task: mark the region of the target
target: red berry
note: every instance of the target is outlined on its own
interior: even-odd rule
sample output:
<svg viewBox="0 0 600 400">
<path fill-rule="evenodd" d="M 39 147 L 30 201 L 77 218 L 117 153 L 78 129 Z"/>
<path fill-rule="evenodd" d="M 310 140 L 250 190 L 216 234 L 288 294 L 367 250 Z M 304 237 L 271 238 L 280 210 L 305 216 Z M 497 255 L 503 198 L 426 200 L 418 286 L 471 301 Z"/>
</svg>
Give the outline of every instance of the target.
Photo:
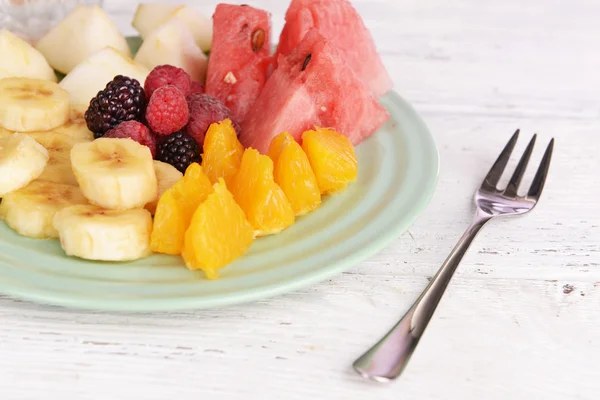
<svg viewBox="0 0 600 400">
<path fill-rule="evenodd" d="M 102 137 L 107 138 L 129 138 L 149 148 L 153 158 L 156 154 L 156 136 L 144 125 L 137 121 L 126 121 L 121 123 L 114 128 L 111 129 Z"/>
<path fill-rule="evenodd" d="M 168 85 L 156 89 L 149 100 L 146 111 L 146 119 L 149 126 L 156 134 L 163 135 L 167 135 L 180 130 L 187 124 L 189 117 L 189 111 L 186 99 L 182 92 L 176 87 L 172 85 Z"/>
<path fill-rule="evenodd" d="M 144 86 L 144 90 L 148 99 L 149 99 L 156 89 L 168 85 L 173 85 L 180 89 L 184 96 L 188 96 L 191 92 L 192 83 L 190 77 L 183 69 L 170 65 L 161 65 L 154 68 L 146 78 Z"/>
<path fill-rule="evenodd" d="M 189 121 L 185 129 L 187 134 L 195 138 L 199 145 L 203 146 L 205 134 L 210 124 L 221 121 L 228 118 L 232 120 L 232 123 L 239 136 L 240 129 L 236 121 L 235 121 L 229 108 L 216 98 L 206 94 L 191 95 L 187 98 L 189 109 Z"/>
<path fill-rule="evenodd" d="M 191 85 L 190 94 L 187 96 L 190 96 L 196 94 L 200 94 L 205 93 L 205 87 L 201 83 L 196 81 L 192 81 Z"/>
</svg>

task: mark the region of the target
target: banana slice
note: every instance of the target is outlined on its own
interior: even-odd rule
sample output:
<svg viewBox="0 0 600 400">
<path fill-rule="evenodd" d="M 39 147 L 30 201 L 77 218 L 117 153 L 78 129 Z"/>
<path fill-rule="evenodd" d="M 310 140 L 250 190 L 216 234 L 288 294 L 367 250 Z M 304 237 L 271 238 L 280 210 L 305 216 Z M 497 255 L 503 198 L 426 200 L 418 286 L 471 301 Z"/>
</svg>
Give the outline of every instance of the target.
<svg viewBox="0 0 600 400">
<path fill-rule="evenodd" d="M 147 204 L 146 204 L 145 208 L 149 211 L 154 215 L 159 200 L 163 193 L 174 185 L 178 181 L 183 177 L 182 173 L 170 164 L 155 160 L 153 162 L 158 184 L 158 194 L 155 200 Z"/>
<path fill-rule="evenodd" d="M 64 134 L 78 141 L 90 141 L 94 139 L 93 133 L 88 128 L 85 120 L 84 115 L 88 107 L 87 105 L 72 105 L 70 109 L 69 120 L 64 124 L 54 129 L 54 132 Z"/>
<path fill-rule="evenodd" d="M 71 163 L 77 180 L 84 194 L 91 203 L 107 209 L 123 210 L 135 208 L 142 208 L 146 204 L 156 199 L 158 191 L 156 175 L 153 165 L 152 156 L 148 148 L 130 139 L 112 138 L 101 138 L 91 142 L 76 144 L 71 151 Z"/>
<path fill-rule="evenodd" d="M 47 132 L 31 133 L 26 135 L 32 137 L 48 151 L 49 159 L 45 169 L 38 179 L 39 180 L 47 181 L 72 185 L 78 185 L 78 184 L 72 169 L 70 152 L 75 144 L 83 142 L 82 140 L 76 140 L 68 136 L 51 131 Z"/>
<path fill-rule="evenodd" d="M 0 204 L 0 216 L 13 230 L 26 237 L 43 239 L 50 238 L 58 238 L 58 233 L 53 224 L 53 219 L 56 213 L 66 207 L 78 204 L 87 204 L 87 201 L 77 186 L 35 180 L 25 187 L 6 195 Z"/>
<path fill-rule="evenodd" d="M 5 138 L 12 135 L 14 132 L 1 127 L 0 128 L 0 139 L 3 138 Z"/>
<path fill-rule="evenodd" d="M 23 134 L 16 133 L 0 139 L 0 198 L 8 193 L 21 188 L 40 176 L 44 170 L 49 158 L 47 150 L 32 138 Z"/>
<path fill-rule="evenodd" d="M 151 254 L 150 243 L 150 238 L 152 227 L 152 218 L 150 212 L 144 209 L 137 209 L 121 211 L 113 210 L 107 210 L 91 205 L 76 205 L 65 208 L 57 213 L 54 218 L 54 226 L 58 231 L 61 244 L 67 255 L 93 260 L 112 261 L 127 261 L 145 257 Z"/>
<path fill-rule="evenodd" d="M 42 80 L 26 78 L 5 78 L 0 81 L 0 126 L 13 131 L 22 132 L 47 131 L 64 124 L 69 119 L 69 94 L 53 82 Z"/>
</svg>

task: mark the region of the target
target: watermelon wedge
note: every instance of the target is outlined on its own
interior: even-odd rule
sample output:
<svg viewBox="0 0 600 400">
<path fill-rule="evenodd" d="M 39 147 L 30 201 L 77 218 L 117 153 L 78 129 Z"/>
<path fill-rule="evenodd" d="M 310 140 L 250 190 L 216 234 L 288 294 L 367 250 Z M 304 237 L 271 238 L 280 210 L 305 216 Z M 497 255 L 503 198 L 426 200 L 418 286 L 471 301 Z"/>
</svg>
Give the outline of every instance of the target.
<svg viewBox="0 0 600 400">
<path fill-rule="evenodd" d="M 273 71 L 260 95 L 249 112 L 241 128 L 240 140 L 244 146 L 254 148 L 266 154 L 272 138 L 283 132 L 288 132 L 298 141 L 303 132 L 316 126 L 332 127 L 349 138 L 353 144 L 357 144 L 378 129 L 389 117 L 387 111 L 373 98 L 357 76 L 344 60 L 341 53 L 315 29 L 310 29 L 296 48 L 287 57 L 280 55 L 278 59 L 278 67 Z"/>
<path fill-rule="evenodd" d="M 245 5 L 218 4 L 213 17 L 213 37 L 206 82 L 206 93 L 215 97 L 220 100 L 232 111 L 234 118 L 238 121 L 242 121 L 264 86 L 266 80 L 267 70 L 272 59 L 270 55 L 270 15 L 265 11 Z"/>
<path fill-rule="evenodd" d="M 285 17 L 286 23 L 281 34 L 276 55 L 288 55 L 293 51 L 311 28 L 315 28 L 336 47 L 339 48 L 344 58 L 369 90 L 373 96 L 377 98 L 391 89 L 393 85 L 391 78 L 387 72 L 377 51 L 371 35 L 360 16 L 348 0 L 292 0 Z"/>
</svg>

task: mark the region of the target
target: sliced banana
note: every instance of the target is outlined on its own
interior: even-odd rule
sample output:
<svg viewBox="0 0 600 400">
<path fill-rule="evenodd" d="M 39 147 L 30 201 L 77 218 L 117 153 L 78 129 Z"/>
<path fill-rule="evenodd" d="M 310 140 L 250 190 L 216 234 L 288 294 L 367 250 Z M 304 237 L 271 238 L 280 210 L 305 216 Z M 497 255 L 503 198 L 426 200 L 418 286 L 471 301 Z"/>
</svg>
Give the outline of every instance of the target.
<svg viewBox="0 0 600 400">
<path fill-rule="evenodd" d="M 44 170 L 49 158 L 48 151 L 41 145 L 32 138 L 23 134 L 16 133 L 0 139 L 0 198 L 8 193 L 21 188 L 40 176 Z"/>
<path fill-rule="evenodd" d="M 115 210 L 107 210 L 91 205 L 77 205 L 62 209 L 54 216 L 54 226 L 58 231 L 61 244 L 67 255 L 93 260 L 112 261 L 127 261 L 145 257 L 151 254 L 150 243 L 150 237 L 152 229 L 152 218 L 150 212 L 144 209 L 137 209 L 121 211 Z"/>
<path fill-rule="evenodd" d="M 43 239 L 50 238 L 58 238 L 58 233 L 53 224 L 53 219 L 56 213 L 66 207 L 78 204 L 87 204 L 87 201 L 77 186 L 35 180 L 25 187 L 6 195 L 0 204 L 0 216 L 13 230 L 26 237 Z"/>
<path fill-rule="evenodd" d="M 26 78 L 5 78 L 0 80 L 0 126 L 9 130 L 20 132 L 47 131 L 64 124 L 69 119 L 69 94 L 55 83 L 50 81 Z"/>
<path fill-rule="evenodd" d="M 90 141 L 94 139 L 93 133 L 88 128 L 85 120 L 84 115 L 88 107 L 87 105 L 72 105 L 70 109 L 69 120 L 64 124 L 54 129 L 54 132 L 64 134 L 78 141 Z"/>
<path fill-rule="evenodd" d="M 40 180 L 66 184 L 73 185 L 78 185 L 78 184 L 72 169 L 70 152 L 74 145 L 83 141 L 78 141 L 68 136 L 51 131 L 49 132 L 31 133 L 27 136 L 31 136 L 47 150 L 49 155 L 49 160 L 43 172 L 37 179 Z"/>
<path fill-rule="evenodd" d="M 84 194 L 91 203 L 107 209 L 122 210 L 145 207 L 144 205 L 156 199 L 158 192 L 157 180 L 152 157 L 149 148 L 129 139 L 101 138 L 91 142 L 76 144 L 71 151 L 71 163 L 77 180 Z"/>
<path fill-rule="evenodd" d="M 144 207 L 154 215 L 159 200 L 163 193 L 174 185 L 178 181 L 183 177 L 182 173 L 170 164 L 155 160 L 153 163 L 157 179 L 158 187 L 158 194 L 155 200 L 147 204 L 147 205 Z"/>
</svg>

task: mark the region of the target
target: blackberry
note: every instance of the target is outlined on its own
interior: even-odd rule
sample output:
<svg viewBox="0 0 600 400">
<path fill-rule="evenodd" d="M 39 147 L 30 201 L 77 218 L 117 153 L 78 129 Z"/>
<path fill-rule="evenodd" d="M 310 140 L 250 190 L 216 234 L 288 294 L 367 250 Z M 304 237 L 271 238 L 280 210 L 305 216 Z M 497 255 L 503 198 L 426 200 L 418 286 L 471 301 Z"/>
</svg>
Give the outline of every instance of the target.
<svg viewBox="0 0 600 400">
<path fill-rule="evenodd" d="M 90 101 L 90 104 L 84 116 L 89 130 L 93 132 L 95 138 L 100 138 L 109 130 L 113 128 L 122 122 L 130 120 L 136 120 L 142 122 L 146 106 L 146 100 L 144 90 L 140 83 L 135 79 L 120 75 L 117 75 L 113 80 Z"/>
<path fill-rule="evenodd" d="M 201 163 L 201 150 L 195 139 L 185 133 L 180 131 L 164 137 L 157 148 L 157 160 L 170 164 L 183 173 L 185 173 L 185 171 L 190 164 L 194 162 Z"/>
</svg>

